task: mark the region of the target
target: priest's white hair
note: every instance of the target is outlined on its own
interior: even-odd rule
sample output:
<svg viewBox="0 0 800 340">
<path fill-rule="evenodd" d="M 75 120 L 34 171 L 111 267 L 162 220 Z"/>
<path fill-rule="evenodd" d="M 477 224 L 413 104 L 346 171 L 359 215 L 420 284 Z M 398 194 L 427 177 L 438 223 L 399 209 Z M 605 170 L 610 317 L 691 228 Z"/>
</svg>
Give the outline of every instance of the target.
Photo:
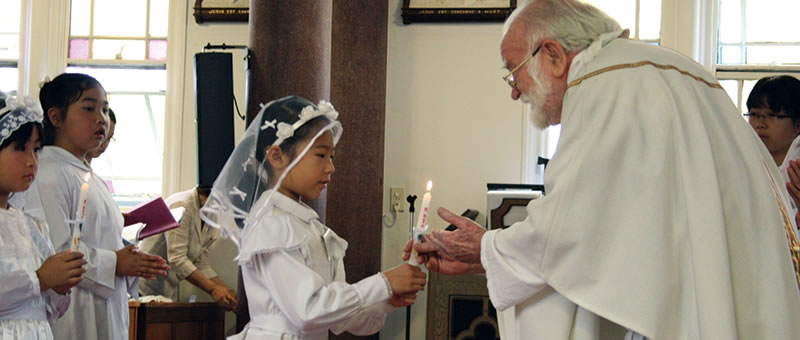
<svg viewBox="0 0 800 340">
<path fill-rule="evenodd" d="M 620 30 L 620 25 L 612 18 L 597 8 L 591 5 L 578 0 L 532 0 L 528 5 L 516 9 L 506 21 L 503 34 L 505 35 L 512 23 L 519 21 L 524 27 L 531 53 L 542 38 L 549 38 L 558 41 L 567 52 L 575 52 L 583 50 L 602 34 Z"/>
</svg>

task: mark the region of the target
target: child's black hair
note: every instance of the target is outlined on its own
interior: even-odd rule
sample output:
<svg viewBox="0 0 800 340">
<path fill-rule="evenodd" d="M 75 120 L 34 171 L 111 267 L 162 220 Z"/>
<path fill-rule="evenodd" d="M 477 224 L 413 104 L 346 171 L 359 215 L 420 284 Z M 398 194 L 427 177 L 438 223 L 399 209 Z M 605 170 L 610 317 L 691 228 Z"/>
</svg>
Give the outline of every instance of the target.
<svg viewBox="0 0 800 340">
<path fill-rule="evenodd" d="M 68 106 L 79 100 L 84 91 L 98 87 L 104 90 L 101 84 L 93 77 L 85 74 L 77 73 L 63 73 L 52 80 L 44 84 L 39 94 L 39 98 L 41 103 L 44 114 L 44 133 L 42 139 L 42 145 L 52 145 L 55 141 L 55 128 L 50 119 L 48 112 L 51 108 L 56 108 L 63 119 L 66 114 Z"/>
<path fill-rule="evenodd" d="M 800 123 L 800 80 L 792 76 L 783 75 L 762 78 L 755 84 L 748 97 L 746 104 L 748 109 L 768 107 L 772 112 L 777 113 L 782 111 L 787 115 L 791 117 L 793 123 Z"/>
</svg>

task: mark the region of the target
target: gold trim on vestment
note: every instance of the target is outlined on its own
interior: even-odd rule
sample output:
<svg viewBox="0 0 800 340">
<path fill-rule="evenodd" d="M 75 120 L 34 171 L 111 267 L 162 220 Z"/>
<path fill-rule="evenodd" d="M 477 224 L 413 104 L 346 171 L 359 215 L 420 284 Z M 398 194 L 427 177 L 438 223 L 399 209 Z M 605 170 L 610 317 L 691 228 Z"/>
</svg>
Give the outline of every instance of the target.
<svg viewBox="0 0 800 340">
<path fill-rule="evenodd" d="M 649 65 L 664 70 L 671 69 L 688 76 L 707 85 L 708 86 L 713 88 L 722 89 L 721 85 L 717 83 L 711 83 L 701 77 L 694 75 L 687 71 L 682 70 L 672 65 L 667 65 L 659 64 L 649 61 L 639 61 L 641 62 L 622 64 L 614 65 L 603 68 L 589 73 L 569 83 L 568 88 L 579 85 L 583 81 L 589 78 L 608 72 L 621 69 L 634 68 Z"/>
<path fill-rule="evenodd" d="M 784 228 L 789 244 L 790 255 L 792 259 L 793 265 L 798 286 L 800 289 L 800 244 L 798 243 L 798 239 L 782 201 L 775 185 L 775 182 L 766 164 L 765 165 L 767 172 L 771 180 L 770 183 L 777 200 L 784 222 Z"/>
</svg>

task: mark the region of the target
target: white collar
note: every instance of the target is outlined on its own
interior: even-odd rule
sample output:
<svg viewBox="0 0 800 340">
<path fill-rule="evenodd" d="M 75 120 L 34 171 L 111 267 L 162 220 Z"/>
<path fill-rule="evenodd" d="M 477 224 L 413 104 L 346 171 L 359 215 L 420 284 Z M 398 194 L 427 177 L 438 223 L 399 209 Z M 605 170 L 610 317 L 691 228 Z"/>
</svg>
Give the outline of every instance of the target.
<svg viewBox="0 0 800 340">
<path fill-rule="evenodd" d="M 296 201 L 276 190 L 274 190 L 270 204 L 287 212 L 295 216 L 308 223 L 315 219 L 319 219 L 318 214 L 306 204 L 300 201 Z"/>
<path fill-rule="evenodd" d="M 584 68 L 594 57 L 598 55 L 600 51 L 612 41 L 620 37 L 627 38 L 629 34 L 629 29 L 618 30 L 602 34 L 596 39 L 585 49 L 578 53 L 573 59 L 570 66 L 567 84 L 571 83 L 572 81 L 576 79 L 585 72 Z"/>
<path fill-rule="evenodd" d="M 79 168 L 84 171 L 91 171 L 91 168 L 83 161 L 79 159 L 73 154 L 66 150 L 57 146 L 51 145 L 43 147 L 42 151 L 40 156 L 44 158 L 53 158 L 67 163 Z"/>
</svg>

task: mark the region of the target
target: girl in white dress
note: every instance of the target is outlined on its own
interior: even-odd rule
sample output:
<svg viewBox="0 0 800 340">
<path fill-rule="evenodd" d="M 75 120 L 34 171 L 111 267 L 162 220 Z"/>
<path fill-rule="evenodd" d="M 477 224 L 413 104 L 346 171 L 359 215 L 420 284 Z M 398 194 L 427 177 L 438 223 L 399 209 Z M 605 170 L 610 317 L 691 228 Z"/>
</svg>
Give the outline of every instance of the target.
<svg viewBox="0 0 800 340">
<path fill-rule="evenodd" d="M 85 271 L 81 266 L 86 263 L 81 253 L 67 251 L 55 254 L 47 233 L 47 225 L 8 203 L 10 194 L 25 191 L 36 176 L 40 146 L 41 125 L 42 113 L 30 97 L 21 103 L 0 93 L 0 190 L 0 340 L 21 339 L 53 339 L 51 324 L 67 310 L 70 300 L 67 294 L 70 288 L 77 284 Z"/>
<path fill-rule="evenodd" d="M 319 198 L 334 173 L 333 159 L 334 149 L 342 130 L 334 106 L 324 101 L 317 105 L 298 97 L 285 97 L 263 106 L 232 154 L 216 181 L 201 216 L 210 225 L 222 228 L 224 236 L 229 237 L 239 246 L 238 262 L 241 267 L 251 320 L 244 330 L 232 339 L 327 339 L 329 330 L 337 334 L 346 331 L 356 335 L 367 335 L 379 331 L 384 322 L 386 313 L 396 307 L 407 306 L 414 302 L 415 294 L 425 286 L 425 274 L 417 267 L 404 264 L 349 285 L 345 280 L 343 258 L 348 244 L 320 221 L 317 214 L 305 202 Z"/>
<path fill-rule="evenodd" d="M 69 222 L 78 220 L 79 195 L 87 173 L 90 174 L 82 231 L 78 247 L 88 262 L 83 279 L 72 293 L 71 307 L 53 328 L 57 339 L 105 340 L 128 340 L 128 293 L 138 297 L 138 277 L 152 278 L 156 275 L 165 275 L 168 266 L 162 258 L 137 251 L 133 246 L 123 246 L 122 237 L 123 217 L 101 178 L 95 174 L 85 160 L 88 152 L 98 147 L 105 139 L 109 128 L 108 124 L 106 92 L 97 80 L 88 75 L 64 73 L 43 85 L 39 96 L 44 110 L 44 147 L 40 153 L 40 174 L 26 194 L 26 211 L 44 216 L 50 229 L 50 237 L 57 252 L 68 249 L 72 242 L 72 229 Z"/>
</svg>

